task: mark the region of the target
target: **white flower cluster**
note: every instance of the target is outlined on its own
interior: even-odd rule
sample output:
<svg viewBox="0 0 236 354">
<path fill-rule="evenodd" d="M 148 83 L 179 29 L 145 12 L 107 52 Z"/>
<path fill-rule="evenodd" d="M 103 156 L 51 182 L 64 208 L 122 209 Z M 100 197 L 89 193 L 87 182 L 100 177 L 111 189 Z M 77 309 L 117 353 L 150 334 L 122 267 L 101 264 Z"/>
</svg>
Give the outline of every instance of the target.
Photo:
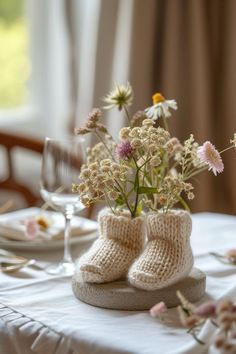
<svg viewBox="0 0 236 354">
<path fill-rule="evenodd" d="M 170 134 L 164 129 L 160 127 L 154 127 L 155 122 L 150 119 L 145 119 L 142 123 L 142 127 L 136 127 L 132 128 L 128 127 L 125 127 L 120 130 L 119 137 L 122 140 L 129 140 L 130 144 L 134 151 L 134 157 L 136 158 L 138 165 L 145 165 L 145 168 L 148 172 L 151 168 L 159 166 L 162 160 L 163 155 L 167 149 L 172 153 L 174 149 L 174 144 L 170 143 Z"/>
<path fill-rule="evenodd" d="M 195 141 L 193 134 L 190 134 L 190 137 L 184 141 L 182 151 L 176 154 L 175 158 L 178 162 L 181 167 L 182 165 L 183 174 L 187 168 L 188 171 L 190 169 L 189 164 L 190 164 L 194 167 L 199 167 L 203 166 L 197 154 L 198 148 L 199 148 L 199 144 Z"/>
<path fill-rule="evenodd" d="M 91 163 L 103 160 L 111 157 L 111 153 L 114 153 L 116 146 L 115 142 L 109 138 L 111 137 L 109 136 L 107 136 L 106 141 L 107 150 L 105 147 L 104 149 L 104 144 L 101 142 L 97 143 L 96 145 L 91 148 L 87 148 L 87 164 L 91 164 Z"/>
<path fill-rule="evenodd" d="M 108 202 L 111 201 L 116 200 L 119 198 L 121 191 L 121 186 L 126 182 L 127 178 L 127 172 L 129 168 L 123 164 L 119 164 L 115 162 L 111 159 L 103 159 L 103 160 L 90 163 L 90 164 L 82 166 L 81 172 L 79 178 L 83 181 L 79 184 L 73 185 L 73 192 L 77 192 L 80 196 L 81 202 L 86 206 L 98 201 L 105 200 Z"/>
<path fill-rule="evenodd" d="M 167 209 L 172 208 L 174 205 L 180 201 L 180 196 L 182 192 L 183 192 L 187 193 L 187 196 L 189 200 L 191 200 L 195 197 L 192 191 L 193 187 L 191 183 L 187 183 L 183 181 L 182 177 L 179 173 L 177 176 L 173 176 L 169 175 L 164 178 L 160 188 L 158 190 L 158 197 L 157 199 L 159 204 Z"/>
</svg>

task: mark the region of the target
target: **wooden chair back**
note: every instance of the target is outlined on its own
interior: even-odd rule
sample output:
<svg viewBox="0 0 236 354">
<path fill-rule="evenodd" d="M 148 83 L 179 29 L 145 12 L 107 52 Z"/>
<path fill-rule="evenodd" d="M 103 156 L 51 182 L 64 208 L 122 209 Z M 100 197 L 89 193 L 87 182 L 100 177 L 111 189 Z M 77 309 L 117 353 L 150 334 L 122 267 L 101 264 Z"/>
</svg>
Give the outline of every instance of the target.
<svg viewBox="0 0 236 354">
<path fill-rule="evenodd" d="M 7 175 L 5 179 L 0 181 L 0 190 L 5 190 L 18 193 L 20 195 L 21 195 L 26 203 L 27 207 L 35 206 L 39 206 L 43 204 L 43 202 L 40 196 L 35 194 L 35 192 L 26 183 L 21 183 L 17 180 L 14 167 L 13 158 L 14 149 L 21 148 L 29 151 L 34 152 L 42 156 L 43 153 L 44 143 L 42 140 L 37 140 L 24 136 L 16 134 L 12 134 L 7 132 L 0 132 L 0 146 L 3 146 L 6 152 L 7 164 Z M 93 211 L 93 206 L 91 206 L 82 213 L 85 217 L 91 218 Z"/>
<path fill-rule="evenodd" d="M 31 139 L 31 138 L 15 134 L 4 132 L 0 132 L 0 146 L 4 147 L 6 153 L 7 169 L 7 175 L 5 179 L 0 182 L 0 190 L 5 190 L 15 192 L 22 196 L 26 203 L 28 207 L 32 206 L 39 205 L 40 200 L 42 204 L 42 199 L 32 191 L 30 187 L 25 182 L 24 184 L 17 181 L 13 160 L 13 153 L 16 148 L 22 148 L 42 155 L 43 151 L 43 141 L 39 140 Z"/>
</svg>

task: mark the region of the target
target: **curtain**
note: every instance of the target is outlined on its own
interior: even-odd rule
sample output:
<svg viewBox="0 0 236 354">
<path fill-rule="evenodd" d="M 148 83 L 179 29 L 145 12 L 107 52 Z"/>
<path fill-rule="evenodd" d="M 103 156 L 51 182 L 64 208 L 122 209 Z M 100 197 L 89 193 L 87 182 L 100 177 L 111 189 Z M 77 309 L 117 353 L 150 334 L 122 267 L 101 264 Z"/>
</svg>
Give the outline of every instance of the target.
<svg viewBox="0 0 236 354">
<path fill-rule="evenodd" d="M 65 0 L 68 29 L 68 36 L 70 43 L 71 65 L 69 69 L 71 73 L 71 109 L 70 130 L 82 124 L 92 107 L 103 105 L 101 99 L 115 84 L 130 82 L 135 92 L 134 104 L 131 113 L 150 105 L 152 93 L 159 91 L 167 98 L 176 98 L 180 109 L 171 116 L 169 124 L 172 133 L 182 140 L 186 138 L 192 133 L 200 144 L 207 140 L 211 140 L 218 150 L 222 150 L 229 145 L 229 141 L 236 129 L 234 110 L 236 75 L 236 45 L 234 36 L 236 32 L 236 0 L 87 0 Z M 236 151 L 228 151 L 223 156 L 226 172 L 216 177 L 207 171 L 195 180 L 195 199 L 191 204 L 192 211 L 202 211 L 206 210 L 236 214 L 236 190 L 234 183 L 236 176 Z M 115 135 L 124 122 L 122 115 L 112 110 L 104 119 Z"/>
</svg>

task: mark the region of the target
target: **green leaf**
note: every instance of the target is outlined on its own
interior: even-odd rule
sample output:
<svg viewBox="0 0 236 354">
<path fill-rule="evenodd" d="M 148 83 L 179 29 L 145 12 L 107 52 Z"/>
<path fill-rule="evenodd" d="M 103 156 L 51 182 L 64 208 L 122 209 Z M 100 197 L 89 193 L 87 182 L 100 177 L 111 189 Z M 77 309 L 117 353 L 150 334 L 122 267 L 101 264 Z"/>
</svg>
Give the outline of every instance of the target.
<svg viewBox="0 0 236 354">
<path fill-rule="evenodd" d="M 137 217 L 141 215 L 143 207 L 143 202 L 144 201 L 140 200 L 137 207 L 136 211 L 136 215 Z"/>
<path fill-rule="evenodd" d="M 115 202 L 116 206 L 120 206 L 124 204 L 124 201 L 122 197 L 120 195 L 116 200 Z"/>
<path fill-rule="evenodd" d="M 152 187 L 144 187 L 142 186 L 138 188 L 138 193 L 141 194 L 152 194 L 157 193 L 157 189 Z"/>
</svg>

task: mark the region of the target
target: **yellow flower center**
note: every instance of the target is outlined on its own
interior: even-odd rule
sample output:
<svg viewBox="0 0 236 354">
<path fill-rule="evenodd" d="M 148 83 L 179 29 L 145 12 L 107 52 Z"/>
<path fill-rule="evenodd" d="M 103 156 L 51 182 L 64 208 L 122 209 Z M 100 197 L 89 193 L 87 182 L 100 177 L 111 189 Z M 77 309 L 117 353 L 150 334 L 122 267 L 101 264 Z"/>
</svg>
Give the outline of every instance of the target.
<svg viewBox="0 0 236 354">
<path fill-rule="evenodd" d="M 42 216 L 38 216 L 37 215 L 36 220 L 38 224 L 43 230 L 47 230 L 49 228 L 50 224 L 48 220 L 46 220 L 46 218 Z"/>
<path fill-rule="evenodd" d="M 162 95 L 161 93 L 155 93 L 152 97 L 153 101 L 153 105 L 157 104 L 161 102 L 165 101 L 165 99 Z"/>
</svg>

